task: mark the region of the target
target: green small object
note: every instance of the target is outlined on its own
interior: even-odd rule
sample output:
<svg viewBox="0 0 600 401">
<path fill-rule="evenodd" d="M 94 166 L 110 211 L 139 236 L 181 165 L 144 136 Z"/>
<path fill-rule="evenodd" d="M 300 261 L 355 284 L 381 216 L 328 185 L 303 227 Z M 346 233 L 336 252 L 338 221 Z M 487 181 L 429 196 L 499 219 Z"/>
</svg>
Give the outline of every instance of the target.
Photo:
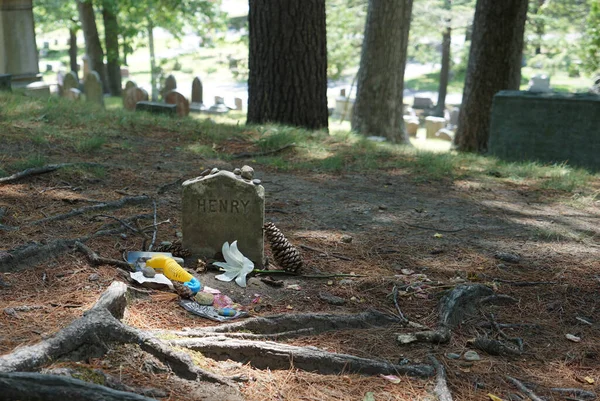
<svg viewBox="0 0 600 401">
<path fill-rule="evenodd" d="M 374 393 L 372 392 L 367 392 L 364 397 L 363 401 L 375 401 Z"/>
<path fill-rule="evenodd" d="M 156 272 L 152 267 L 146 266 L 141 268 L 144 277 L 151 278 L 155 277 L 156 273 Z"/>
<path fill-rule="evenodd" d="M 238 312 L 234 309 L 230 308 L 221 308 L 223 309 L 218 309 L 218 314 L 222 316 L 231 317 L 235 316 L 237 313 Z"/>
<path fill-rule="evenodd" d="M 204 292 L 199 292 L 195 295 L 195 299 L 198 304 L 208 306 L 212 305 L 214 301 L 214 295 L 210 293 Z"/>
</svg>

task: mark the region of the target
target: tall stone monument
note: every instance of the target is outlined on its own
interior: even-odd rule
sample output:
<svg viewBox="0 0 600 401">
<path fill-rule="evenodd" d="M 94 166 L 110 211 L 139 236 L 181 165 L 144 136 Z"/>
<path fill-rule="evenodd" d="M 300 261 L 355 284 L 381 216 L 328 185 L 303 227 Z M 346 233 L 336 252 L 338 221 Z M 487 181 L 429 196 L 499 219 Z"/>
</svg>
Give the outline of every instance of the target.
<svg viewBox="0 0 600 401">
<path fill-rule="evenodd" d="M 183 182 L 182 218 L 183 242 L 184 247 L 190 250 L 194 256 L 199 256 L 211 258 L 220 251 L 224 242 L 238 241 L 238 249 L 258 267 L 262 267 L 264 263 L 264 243 L 263 235 L 264 213 L 264 189 L 258 181 L 236 169 L 237 174 L 227 171 L 217 171 L 213 173 Z M 252 169 L 245 166 L 246 171 Z"/>
<path fill-rule="evenodd" d="M 36 46 L 33 14 L 32 7 L 32 0 L 0 0 L 0 74 L 11 74 L 13 87 L 25 86 L 35 81 L 40 81 L 38 62 L 38 52 Z"/>
</svg>

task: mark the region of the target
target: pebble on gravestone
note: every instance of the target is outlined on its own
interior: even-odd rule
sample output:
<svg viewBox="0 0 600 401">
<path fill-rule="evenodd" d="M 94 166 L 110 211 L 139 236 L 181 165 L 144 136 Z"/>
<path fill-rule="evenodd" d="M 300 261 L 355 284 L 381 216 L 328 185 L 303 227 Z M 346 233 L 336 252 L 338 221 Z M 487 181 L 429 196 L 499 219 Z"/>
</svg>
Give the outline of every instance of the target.
<svg viewBox="0 0 600 401">
<path fill-rule="evenodd" d="M 187 99 L 180 93 L 176 91 L 172 90 L 165 95 L 165 103 L 170 104 L 176 104 L 177 116 L 183 117 L 188 116 L 190 112 L 190 105 Z"/>
<path fill-rule="evenodd" d="M 84 83 L 84 90 L 86 97 L 86 101 L 95 103 L 104 106 L 104 96 L 101 79 L 99 75 L 96 71 L 91 71 L 87 76 Z"/>
<path fill-rule="evenodd" d="M 192 103 L 197 103 L 202 104 L 203 102 L 203 86 L 202 82 L 199 77 L 195 77 L 192 83 L 192 87 L 191 100 Z"/>
<path fill-rule="evenodd" d="M 238 241 L 238 248 L 240 252 L 254 262 L 256 267 L 262 267 L 264 263 L 264 236 L 263 232 L 264 216 L 264 202 L 265 196 L 263 187 L 237 178 L 232 172 L 222 170 L 218 173 L 185 181 L 182 185 L 183 189 L 182 210 L 183 246 L 191 251 L 194 256 L 213 258 L 216 253 L 221 251 L 224 242 Z"/>
<path fill-rule="evenodd" d="M 144 89 L 137 87 L 131 87 L 125 91 L 123 98 L 123 104 L 125 109 L 131 111 L 136 110 L 136 104 L 141 101 L 148 101 L 149 97 L 148 93 Z"/>
<path fill-rule="evenodd" d="M 62 92 L 64 97 L 72 88 L 76 89 L 79 89 L 79 81 L 75 72 L 71 71 L 64 76 L 63 83 Z"/>
</svg>

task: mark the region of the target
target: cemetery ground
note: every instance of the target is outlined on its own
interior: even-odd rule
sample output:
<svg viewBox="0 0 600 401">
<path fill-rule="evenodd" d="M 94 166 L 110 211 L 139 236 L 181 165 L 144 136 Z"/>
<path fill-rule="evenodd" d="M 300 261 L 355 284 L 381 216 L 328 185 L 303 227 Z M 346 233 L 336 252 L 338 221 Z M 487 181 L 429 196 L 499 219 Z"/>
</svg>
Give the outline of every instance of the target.
<svg viewBox="0 0 600 401">
<path fill-rule="evenodd" d="M 18 353 L 99 311 L 85 314 L 114 281 L 126 281 L 125 276 L 112 264 L 95 265 L 69 241 L 79 239 L 101 257 L 121 260 L 123 252 L 141 250 L 155 232 L 153 200 L 157 202 L 157 243 L 176 240 L 181 228 L 181 182 L 213 167 L 231 170 L 246 164 L 253 166 L 266 191 L 266 220 L 274 222 L 303 255 L 305 266 L 298 276 L 270 274 L 282 287 L 264 283 L 265 274 L 251 277 L 246 289 L 214 280 L 216 270 L 202 271 L 193 259 L 185 263 L 204 285 L 217 288 L 247 308 L 251 319 L 279 314 L 294 318 L 266 332 L 267 322 L 216 337 L 206 329 L 222 325 L 191 315 L 178 305 L 176 293 L 143 290 L 130 291 L 122 325 L 114 320 L 115 333 L 133 326 L 139 341 L 107 341 L 102 330 L 81 340 L 86 350 L 103 351 L 94 356 L 84 352 L 68 353 L 77 362 L 62 358 L 30 362 L 30 370 L 69 368 L 79 379 L 104 383 L 96 368 L 128 387 L 156 389 L 150 396 L 166 400 L 429 400 L 446 388 L 441 376 L 426 368 L 427 377 L 400 374 L 419 364 L 432 365 L 431 355 L 444 367 L 448 389 L 456 400 L 509 399 L 590 399 L 600 380 L 600 360 L 598 295 L 600 290 L 600 177 L 565 165 L 544 166 L 533 163 L 506 163 L 474 155 L 428 152 L 364 140 L 346 132 L 311 132 L 285 127 L 248 127 L 233 120 L 210 121 L 203 116 L 178 119 L 100 108 L 53 98 L 44 101 L 0 94 L 0 177 L 51 164 L 75 163 L 52 171 L 0 183 L 0 354 Z M 360 375 L 349 371 L 357 361 L 342 357 L 337 363 L 309 347 L 379 362 L 385 374 Z M 200 352 L 187 349 L 185 328 L 203 328 L 205 346 Z M 216 347 L 233 342 L 255 341 L 259 349 Z M 125 199 L 111 208 L 101 206 L 86 213 L 71 213 L 79 209 Z M 339 320 L 314 318 L 322 313 L 348 316 Z M 9 370 L 6 357 L 0 357 L 0 372 Z M 576 389 L 558 393 L 551 388 Z M 176 363 L 187 358 L 195 364 Z M 519 389 L 511 378 L 527 387 Z"/>
</svg>

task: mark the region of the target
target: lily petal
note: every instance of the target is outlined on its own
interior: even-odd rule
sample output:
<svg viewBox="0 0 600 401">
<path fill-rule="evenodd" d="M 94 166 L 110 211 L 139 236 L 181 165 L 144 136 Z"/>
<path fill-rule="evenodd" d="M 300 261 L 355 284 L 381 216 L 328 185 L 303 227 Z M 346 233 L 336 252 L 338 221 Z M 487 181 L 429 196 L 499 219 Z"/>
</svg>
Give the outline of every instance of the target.
<svg viewBox="0 0 600 401">
<path fill-rule="evenodd" d="M 239 266 L 231 265 L 225 262 L 213 262 L 213 264 L 221 268 L 226 271 L 239 271 L 241 268 Z"/>
<path fill-rule="evenodd" d="M 246 287 L 246 276 L 253 271 L 254 267 L 254 266 L 253 262 L 248 259 L 249 258 L 244 257 L 244 264 L 242 268 L 240 270 L 238 277 L 236 278 L 236 282 L 239 286 L 244 287 Z"/>
<path fill-rule="evenodd" d="M 227 281 L 225 282 L 231 281 L 238 276 L 238 272 L 236 271 L 231 271 L 215 276 L 216 279 L 222 281 Z"/>
<path fill-rule="evenodd" d="M 228 254 L 224 254 L 226 261 L 233 265 L 237 265 L 242 266 L 244 257 L 240 251 L 239 250 L 237 244 L 237 240 L 231 244 L 231 245 L 228 250 Z"/>
</svg>

